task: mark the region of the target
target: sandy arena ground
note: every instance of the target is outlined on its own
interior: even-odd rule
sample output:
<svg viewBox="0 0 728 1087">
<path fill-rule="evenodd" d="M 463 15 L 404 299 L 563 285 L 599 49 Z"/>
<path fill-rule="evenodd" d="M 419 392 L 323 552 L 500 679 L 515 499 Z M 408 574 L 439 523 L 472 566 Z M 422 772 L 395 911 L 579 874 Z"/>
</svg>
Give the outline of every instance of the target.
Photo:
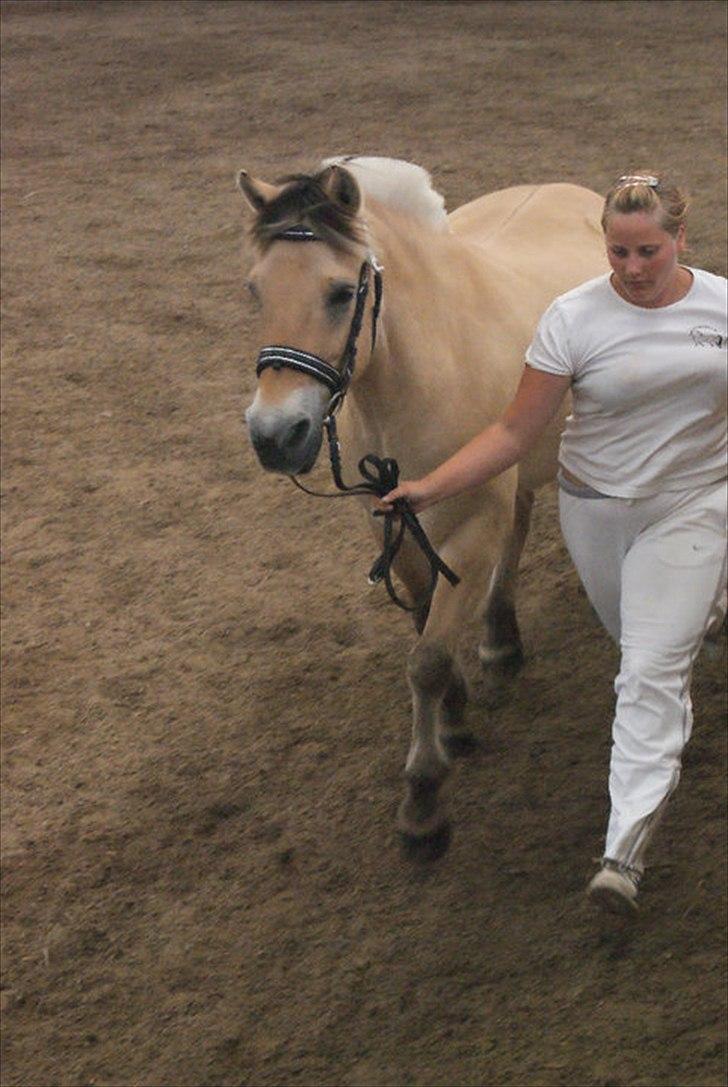
<svg viewBox="0 0 728 1087">
<path fill-rule="evenodd" d="M 241 202 L 232 181 L 238 167 L 270 179 L 337 153 L 387 154 L 424 164 L 452 208 L 488 190 L 520 182 L 572 179 L 600 191 L 624 168 L 668 168 L 694 192 L 691 238 L 694 263 L 725 274 L 724 134 L 725 6 L 720 2 L 71 2 L 3 3 L 3 350 L 4 1085 L 312 1085 L 326 1087 L 424 1087 L 428 1085 L 724 1085 L 726 877 L 724 660 L 700 658 L 693 685 L 697 720 L 680 787 L 652 856 L 639 921 L 630 928 L 592 915 L 582 893 L 602 844 L 615 652 L 593 618 L 558 536 L 553 490 L 541 495 L 524 564 L 521 617 L 528 661 L 509 697 L 493 704 L 471 655 L 472 721 L 483 745 L 456 773 L 452 850 L 432 868 L 411 867 L 400 855 L 393 825 L 410 722 L 404 667 L 410 623 L 363 579 L 373 555 L 358 509 L 310 499 L 259 470 L 240 423 L 255 382 L 243 281 Z"/>
</svg>

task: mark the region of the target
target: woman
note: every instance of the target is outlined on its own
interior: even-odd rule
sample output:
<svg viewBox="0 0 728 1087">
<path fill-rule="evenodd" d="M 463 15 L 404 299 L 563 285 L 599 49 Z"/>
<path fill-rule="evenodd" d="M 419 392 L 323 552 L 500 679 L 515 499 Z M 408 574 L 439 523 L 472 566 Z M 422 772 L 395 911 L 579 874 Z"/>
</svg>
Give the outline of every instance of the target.
<svg viewBox="0 0 728 1087">
<path fill-rule="evenodd" d="M 679 778 L 682 752 L 693 724 L 689 688 L 692 665 L 708 627 L 717 624 L 725 595 L 726 431 L 726 279 L 678 263 L 685 246 L 686 197 L 667 181 L 649 174 L 620 177 L 606 197 L 602 221 L 611 272 L 558 297 L 542 317 L 526 356 L 527 363 L 517 393 L 505 414 L 422 480 L 403 482 L 382 500 L 383 508 L 402 497 L 417 511 L 480 484 L 515 464 L 528 452 L 571 387 L 574 405 L 561 440 L 559 501 L 562 529 L 571 555 L 596 613 L 621 649 L 609 779 L 611 807 L 601 868 L 587 886 L 590 899 L 615 913 L 633 914 L 648 841 Z"/>
</svg>

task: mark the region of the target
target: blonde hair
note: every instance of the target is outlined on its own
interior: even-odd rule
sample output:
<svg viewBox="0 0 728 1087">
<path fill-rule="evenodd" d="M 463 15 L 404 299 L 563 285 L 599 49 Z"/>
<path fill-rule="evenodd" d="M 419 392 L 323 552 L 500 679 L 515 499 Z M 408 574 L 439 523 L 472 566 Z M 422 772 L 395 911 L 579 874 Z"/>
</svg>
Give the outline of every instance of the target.
<svg viewBox="0 0 728 1087">
<path fill-rule="evenodd" d="M 602 227 L 605 231 L 610 216 L 616 213 L 625 214 L 641 211 L 658 214 L 661 228 L 673 237 L 677 236 L 679 229 L 685 223 L 689 206 L 689 199 L 687 194 L 669 180 L 657 175 L 647 173 L 627 175 L 619 178 L 610 189 L 606 196 L 601 222 Z"/>
</svg>

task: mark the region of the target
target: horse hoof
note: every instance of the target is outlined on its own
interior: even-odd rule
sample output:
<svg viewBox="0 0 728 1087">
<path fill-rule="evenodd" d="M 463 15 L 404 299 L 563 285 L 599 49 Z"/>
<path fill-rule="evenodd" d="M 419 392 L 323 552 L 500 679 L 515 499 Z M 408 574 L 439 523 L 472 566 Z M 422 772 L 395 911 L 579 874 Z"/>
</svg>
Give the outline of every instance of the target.
<svg viewBox="0 0 728 1087">
<path fill-rule="evenodd" d="M 442 746 L 449 757 L 454 759 L 471 755 L 479 746 L 479 742 L 473 732 L 454 733 L 446 735 L 441 737 Z"/>
<path fill-rule="evenodd" d="M 446 821 L 432 833 L 421 836 L 400 832 L 403 851 L 408 860 L 423 863 L 429 863 L 439 859 L 447 852 L 451 839 L 451 825 Z"/>
</svg>

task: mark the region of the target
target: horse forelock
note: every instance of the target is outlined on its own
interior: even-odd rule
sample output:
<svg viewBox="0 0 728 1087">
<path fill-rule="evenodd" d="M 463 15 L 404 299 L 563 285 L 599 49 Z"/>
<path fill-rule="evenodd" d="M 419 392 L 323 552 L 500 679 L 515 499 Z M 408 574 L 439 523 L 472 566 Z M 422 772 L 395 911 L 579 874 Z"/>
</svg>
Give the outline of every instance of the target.
<svg viewBox="0 0 728 1087">
<path fill-rule="evenodd" d="M 261 208 L 251 228 L 252 239 L 265 251 L 285 230 L 301 225 L 309 227 L 320 239 L 338 248 L 346 248 L 364 243 L 364 228 L 356 213 L 331 199 L 320 184 L 322 171 L 314 175 L 296 174 L 279 179 L 277 184 L 284 186 L 279 194 Z"/>
<path fill-rule="evenodd" d="M 360 187 L 365 202 L 368 197 L 437 229 L 448 229 L 448 219 L 443 196 L 433 188 L 429 173 L 419 165 L 402 160 L 382 157 L 362 156 L 330 158 L 324 161 L 319 171 L 313 174 L 293 174 L 277 180 L 283 189 L 259 211 L 251 228 L 252 239 L 264 251 L 282 232 L 292 227 L 303 225 L 308 227 L 322 240 L 337 248 L 347 248 L 366 244 L 367 230 L 363 217 L 344 205 L 332 200 L 319 181 L 331 165 L 339 164 L 352 173 Z"/>
</svg>

